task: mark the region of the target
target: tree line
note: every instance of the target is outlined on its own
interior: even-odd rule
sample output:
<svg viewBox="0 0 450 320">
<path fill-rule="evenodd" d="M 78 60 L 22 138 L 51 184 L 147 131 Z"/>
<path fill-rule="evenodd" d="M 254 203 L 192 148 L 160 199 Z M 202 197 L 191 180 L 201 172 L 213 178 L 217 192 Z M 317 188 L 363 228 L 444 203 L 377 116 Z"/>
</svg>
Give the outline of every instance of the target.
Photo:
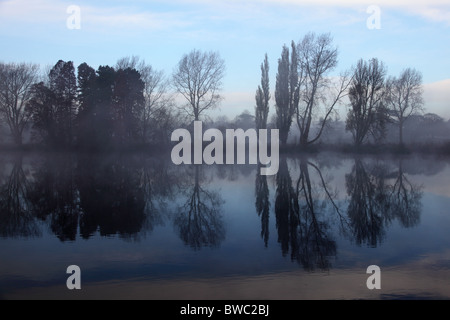
<svg viewBox="0 0 450 320">
<path fill-rule="evenodd" d="M 14 143 L 18 146 L 22 146 L 25 132 L 30 129 L 33 141 L 55 149 L 78 148 L 92 150 L 108 150 L 146 144 L 167 144 L 170 133 L 174 128 L 194 120 L 198 120 L 209 109 L 216 107 L 221 99 L 220 92 L 225 69 L 225 62 L 217 52 L 205 52 L 193 50 L 188 54 L 183 55 L 172 75 L 168 76 L 136 57 L 126 57 L 118 60 L 115 66 L 102 65 L 96 70 L 86 63 L 79 64 L 76 71 L 72 61 L 59 60 L 49 71 L 41 76 L 39 64 L 25 63 L 0 63 L 0 117 L 2 124 L 6 126 Z M 174 91 L 186 99 L 186 104 L 176 105 Z"/>
<path fill-rule="evenodd" d="M 168 137 L 173 129 L 204 118 L 208 111 L 218 106 L 221 100 L 222 79 L 225 75 L 225 62 L 218 52 L 205 52 L 194 50 L 181 57 L 170 77 L 136 57 L 126 57 L 118 60 L 115 66 L 99 66 L 97 71 L 86 63 L 79 64 L 76 71 L 72 61 L 59 60 L 45 75 L 41 76 L 39 65 L 22 63 L 0 63 L 0 120 L 8 129 L 14 143 L 21 147 L 26 130 L 31 131 L 33 140 L 52 148 L 79 148 L 93 150 L 106 150 L 146 144 L 166 144 Z M 279 129 L 281 147 L 285 147 L 294 126 L 298 133 L 298 140 L 295 144 L 301 149 L 317 144 L 336 118 L 338 106 L 344 104 L 348 107 L 344 130 L 351 133 L 355 147 L 359 147 L 367 143 L 381 143 L 386 137 L 387 127 L 397 126 L 399 146 L 404 145 L 404 128 L 407 120 L 424 112 L 422 73 L 411 67 L 406 68 L 397 76 L 387 76 L 387 66 L 376 58 L 365 60 L 361 59 L 349 70 L 342 72 L 337 76 L 330 75 L 338 65 L 338 49 L 329 33 L 320 34 L 308 33 L 299 41 L 283 46 L 278 61 L 273 97 L 270 90 L 269 65 L 267 53 L 261 65 L 261 82 L 255 93 L 254 126 L 258 129 L 267 128 L 271 102 L 273 98 L 275 115 L 274 126 Z M 174 102 L 176 93 L 185 103 Z"/>
<path fill-rule="evenodd" d="M 78 147 L 88 149 L 102 150 L 158 141 L 174 126 L 173 98 L 168 92 L 168 81 L 162 72 L 154 69 L 149 65 L 135 57 L 127 57 L 119 60 L 115 66 L 99 66 L 96 71 L 86 63 L 79 64 L 76 72 L 72 61 L 59 60 L 43 77 L 39 72 L 39 64 L 15 63 L 0 63 L 0 112 L 2 123 L 8 126 L 13 142 L 19 146 L 23 145 L 24 130 L 31 129 L 33 141 L 40 143 L 51 148 L 69 148 Z"/>
<path fill-rule="evenodd" d="M 282 146 L 286 145 L 291 127 L 296 124 L 299 134 L 298 146 L 305 148 L 319 141 L 327 126 L 333 119 L 338 105 L 343 103 L 346 97 L 348 107 L 345 130 L 352 134 L 354 145 L 359 147 L 368 142 L 381 142 L 386 136 L 387 124 L 395 124 L 398 129 L 398 145 L 403 146 L 403 130 L 406 120 L 412 116 L 421 114 L 424 109 L 422 75 L 418 70 L 410 67 L 406 68 L 397 76 L 388 76 L 385 64 L 376 58 L 366 60 L 360 59 L 355 66 L 336 77 L 330 77 L 331 72 L 336 68 L 338 61 L 338 49 L 329 33 L 322 34 L 308 33 L 297 43 L 292 41 L 290 47 L 284 45 L 278 63 L 275 84 L 275 98 L 276 126 L 280 131 L 280 142 Z M 268 73 L 269 67 L 266 54 L 264 61 L 261 65 L 261 82 L 256 91 L 255 121 L 258 128 L 266 128 L 269 110 L 270 90 Z"/>
</svg>

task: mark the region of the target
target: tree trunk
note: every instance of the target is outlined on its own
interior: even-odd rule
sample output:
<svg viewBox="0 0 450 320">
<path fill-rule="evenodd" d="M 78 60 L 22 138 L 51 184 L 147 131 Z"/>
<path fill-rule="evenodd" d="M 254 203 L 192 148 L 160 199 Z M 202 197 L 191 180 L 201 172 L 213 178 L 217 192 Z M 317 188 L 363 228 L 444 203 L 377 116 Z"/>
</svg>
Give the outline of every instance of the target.
<svg viewBox="0 0 450 320">
<path fill-rule="evenodd" d="M 14 141 L 17 146 L 22 146 L 23 142 L 22 135 L 20 134 L 15 134 L 14 137 Z"/>
<path fill-rule="evenodd" d="M 11 131 L 13 138 L 14 143 L 18 146 L 22 146 L 23 142 L 22 133 L 20 129 L 16 127 L 12 128 L 11 127 Z"/>
<path fill-rule="evenodd" d="M 308 138 L 306 134 L 301 134 L 300 139 L 300 147 L 302 148 L 306 148 L 308 144 Z"/>
<path fill-rule="evenodd" d="M 403 121 L 400 121 L 399 126 L 399 144 L 402 148 L 403 146 Z"/>
<path fill-rule="evenodd" d="M 289 132 L 284 129 L 286 128 L 281 128 L 280 131 L 280 138 L 281 146 L 284 147 L 285 147 L 287 143 L 288 135 Z"/>
</svg>

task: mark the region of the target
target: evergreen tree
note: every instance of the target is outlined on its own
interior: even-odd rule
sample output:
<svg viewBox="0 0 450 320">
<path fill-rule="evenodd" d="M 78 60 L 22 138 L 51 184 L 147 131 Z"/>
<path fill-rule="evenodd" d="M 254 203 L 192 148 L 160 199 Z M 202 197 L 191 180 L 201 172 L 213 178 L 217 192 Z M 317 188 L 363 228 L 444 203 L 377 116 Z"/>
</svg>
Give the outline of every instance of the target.
<svg viewBox="0 0 450 320">
<path fill-rule="evenodd" d="M 255 95 L 256 103 L 255 113 L 256 129 L 266 129 L 269 110 L 270 91 L 269 82 L 269 76 L 268 74 L 269 70 L 269 66 L 267 54 L 266 53 L 264 61 L 261 65 L 261 85 L 259 85 Z"/>
<path fill-rule="evenodd" d="M 278 62 L 278 71 L 276 79 L 275 99 L 276 101 L 277 127 L 279 129 L 280 139 L 282 146 L 286 145 L 294 113 L 299 102 L 299 96 L 297 58 L 298 60 L 297 53 L 294 42 L 292 42 L 292 48 L 291 59 L 289 59 L 289 49 L 285 44 L 283 47 L 281 57 Z"/>
</svg>

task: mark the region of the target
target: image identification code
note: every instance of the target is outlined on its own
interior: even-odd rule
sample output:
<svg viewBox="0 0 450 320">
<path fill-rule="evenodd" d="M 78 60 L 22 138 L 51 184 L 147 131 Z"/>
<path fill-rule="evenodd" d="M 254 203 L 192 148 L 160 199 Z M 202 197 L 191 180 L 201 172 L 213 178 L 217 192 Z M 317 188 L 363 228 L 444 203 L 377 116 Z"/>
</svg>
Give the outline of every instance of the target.
<svg viewBox="0 0 450 320">
<path fill-rule="evenodd" d="M 215 312 L 220 313 L 227 315 L 252 315 L 269 316 L 269 305 L 243 304 L 232 305 L 226 304 L 221 308 L 216 308 L 212 306 L 194 306 L 189 304 L 186 306 L 181 307 L 180 314 L 185 315 L 204 315 L 210 318 Z"/>
</svg>

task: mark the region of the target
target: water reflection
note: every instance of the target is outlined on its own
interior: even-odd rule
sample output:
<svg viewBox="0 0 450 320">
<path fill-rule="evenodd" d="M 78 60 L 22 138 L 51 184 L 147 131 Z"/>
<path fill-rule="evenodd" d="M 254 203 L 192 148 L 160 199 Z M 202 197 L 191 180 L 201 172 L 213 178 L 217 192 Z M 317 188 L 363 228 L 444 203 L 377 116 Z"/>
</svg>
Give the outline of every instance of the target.
<svg viewBox="0 0 450 320">
<path fill-rule="evenodd" d="M 383 180 L 387 174 L 385 165 L 373 165 L 368 172 L 363 161 L 359 158 L 355 158 L 353 167 L 351 172 L 345 176 L 347 192 L 350 198 L 347 211 L 352 230 L 352 233 L 357 244 L 361 244 L 365 243 L 375 248 L 380 243 L 384 235 L 384 227 L 388 217 L 388 203 L 387 188 Z"/>
<path fill-rule="evenodd" d="M 278 241 L 281 246 L 282 254 L 284 255 L 288 254 L 290 245 L 292 252 L 291 256 L 295 255 L 295 248 L 297 243 L 296 239 L 297 235 L 296 229 L 298 225 L 299 214 L 298 203 L 295 198 L 295 192 L 292 186 L 292 181 L 287 164 L 286 158 L 282 158 L 279 165 L 279 170 L 276 177 L 275 211 L 276 225 L 278 233 Z"/>
<path fill-rule="evenodd" d="M 38 225 L 39 220 L 48 225 L 51 231 L 62 241 L 74 241 L 78 233 L 82 238 L 87 239 L 97 232 L 102 236 L 118 235 L 125 239 L 138 237 L 152 230 L 154 226 L 162 223 L 162 215 L 166 214 L 167 201 L 174 197 L 175 175 L 169 173 L 167 163 L 158 159 L 148 160 L 142 157 L 124 157 L 118 156 L 104 157 L 63 154 L 54 154 L 43 157 L 33 158 L 26 173 L 23 168 L 23 157 L 19 155 L 5 163 L 0 188 L 0 234 L 4 237 L 12 237 L 16 236 L 27 237 L 41 234 L 41 229 Z M 6 169 L 11 165 L 12 170 Z"/>
<path fill-rule="evenodd" d="M 346 175 L 346 186 L 349 197 L 349 202 L 347 211 L 351 226 L 353 236 L 357 244 L 366 244 L 370 246 L 375 247 L 381 243 L 386 233 L 386 228 L 393 220 L 398 219 L 404 227 L 410 227 L 414 226 L 419 222 L 421 210 L 421 200 L 422 194 L 421 187 L 411 183 L 404 173 L 402 167 L 402 160 L 399 160 L 398 169 L 391 173 L 386 163 L 382 162 L 366 163 L 360 158 L 356 156 L 351 172 Z M 391 177 L 395 178 L 391 181 Z"/>
<path fill-rule="evenodd" d="M 38 219 L 49 221 L 50 227 L 53 233 L 62 241 L 71 240 L 75 240 L 81 211 L 80 209 L 78 191 L 76 187 L 75 172 L 76 160 L 70 155 L 55 155 L 45 158 L 41 164 L 34 167 L 34 171 L 33 178 L 30 182 L 29 195 L 29 200 L 33 207 L 34 214 Z"/>
<path fill-rule="evenodd" d="M 274 210 L 278 241 L 283 256 L 290 255 L 291 259 L 298 262 L 306 270 L 310 271 L 315 269 L 328 270 L 331 266 L 331 259 L 337 256 L 337 249 L 332 228 L 339 228 L 339 234 L 359 245 L 363 244 L 373 247 L 380 245 L 389 225 L 396 220 L 405 228 L 416 226 L 420 222 L 422 187 L 412 183 L 403 169 L 403 160 L 399 158 L 397 167 L 390 162 L 371 159 L 367 160 L 355 156 L 350 172 L 345 174 L 346 198 L 339 194 L 339 186 L 332 182 L 333 177 L 322 174 L 322 169 L 339 172 L 340 163 L 335 167 L 325 160 L 300 157 L 289 162 L 286 158 L 282 158 L 276 179 L 275 202 Z M 269 239 L 268 225 L 270 208 L 269 193 L 266 178 L 257 174 L 255 184 L 256 210 L 261 219 L 261 235 L 266 246 Z"/>
<path fill-rule="evenodd" d="M 356 157 L 343 161 L 352 165 L 347 168 L 340 159 L 308 157 L 281 158 L 278 172 L 275 177 L 260 176 L 260 168 L 249 166 L 175 166 L 162 159 L 140 155 L 117 155 L 105 156 L 62 154 L 32 157 L 25 165 L 23 156 L 15 155 L 0 163 L 0 234 L 3 238 L 41 236 L 43 224 L 62 241 L 75 241 L 78 236 L 88 240 L 94 235 L 119 237 L 128 240 L 138 240 L 168 221 L 174 226 L 176 236 L 186 245 L 196 250 L 205 247 L 220 247 L 226 237 L 223 206 L 231 197 L 219 189 L 238 180 L 254 182 L 254 204 L 260 225 L 245 226 L 249 228 L 259 227 L 263 246 L 268 247 L 272 222 L 275 229 L 282 256 L 288 256 L 307 270 L 328 270 L 337 254 L 336 238 L 343 235 L 358 245 L 379 246 L 386 235 L 388 227 L 396 221 L 404 228 L 416 227 L 420 222 L 423 188 L 412 180 L 411 170 L 418 170 L 409 159 L 381 160 Z M 342 176 L 344 182 L 340 184 L 332 180 L 334 175 Z"/>
<path fill-rule="evenodd" d="M 398 165 L 398 171 L 394 173 L 396 178 L 393 184 L 389 185 L 390 192 L 389 196 L 391 219 L 398 219 L 403 226 L 407 228 L 418 225 L 420 221 L 420 216 L 422 209 L 422 204 L 421 200 L 423 192 L 423 186 L 412 183 L 405 173 L 403 167 L 403 159 L 400 159 Z"/>
<path fill-rule="evenodd" d="M 260 174 L 261 170 L 259 165 L 258 165 L 255 182 L 255 196 L 256 198 L 255 205 L 257 213 L 261 220 L 261 236 L 264 242 L 266 248 L 268 244 L 269 234 L 269 216 L 270 210 L 269 189 L 267 181 L 267 176 Z"/>
<path fill-rule="evenodd" d="M 280 162 L 280 167 L 277 176 L 277 184 L 275 204 L 275 212 L 277 224 L 278 236 L 278 240 L 281 244 L 282 255 L 287 255 L 290 245 L 290 253 L 291 259 L 298 261 L 305 269 L 310 271 L 318 268 L 324 270 L 329 269 L 330 265 L 329 257 L 336 256 L 336 245 L 329 231 L 329 225 L 326 221 L 326 210 L 327 204 L 325 199 L 321 199 L 321 192 L 330 195 L 322 178 L 321 184 L 315 184 L 311 179 L 309 171 L 310 166 L 317 170 L 321 178 L 320 169 L 305 158 L 298 159 L 299 175 L 294 187 L 285 157 Z"/>
<path fill-rule="evenodd" d="M 332 267 L 328 258 L 336 256 L 336 244 L 330 231 L 330 226 L 327 220 L 328 206 L 331 205 L 337 210 L 337 207 L 319 168 L 311 162 L 302 157 L 299 161 L 300 174 L 296 186 L 296 196 L 300 203 L 300 242 L 299 247 L 303 247 L 299 256 L 304 268 L 308 270 L 314 270 L 315 268 L 326 269 Z M 318 182 L 314 183 L 309 172 L 309 168 L 314 168 L 318 177 Z"/>
<path fill-rule="evenodd" d="M 20 155 L 15 155 L 11 162 L 12 168 L 9 176 L 2 175 L 0 189 L 0 235 L 3 237 L 28 237 L 41 235 L 41 232 L 34 218 L 34 214 L 32 204 L 30 200 L 30 190 L 31 188 L 22 164 L 24 158 Z"/>
<path fill-rule="evenodd" d="M 141 231 L 143 225 L 146 218 L 145 211 L 145 196 L 144 189 L 140 182 L 140 173 L 135 163 L 127 163 L 134 159 L 118 157 L 105 159 L 101 159 L 90 157 L 82 157 L 79 161 L 79 166 L 77 171 L 77 175 L 80 198 L 80 204 L 83 209 L 83 214 L 80 224 L 80 233 L 85 239 L 98 230 L 101 235 L 111 235 L 118 234 L 123 237 L 126 238 Z"/>
</svg>

